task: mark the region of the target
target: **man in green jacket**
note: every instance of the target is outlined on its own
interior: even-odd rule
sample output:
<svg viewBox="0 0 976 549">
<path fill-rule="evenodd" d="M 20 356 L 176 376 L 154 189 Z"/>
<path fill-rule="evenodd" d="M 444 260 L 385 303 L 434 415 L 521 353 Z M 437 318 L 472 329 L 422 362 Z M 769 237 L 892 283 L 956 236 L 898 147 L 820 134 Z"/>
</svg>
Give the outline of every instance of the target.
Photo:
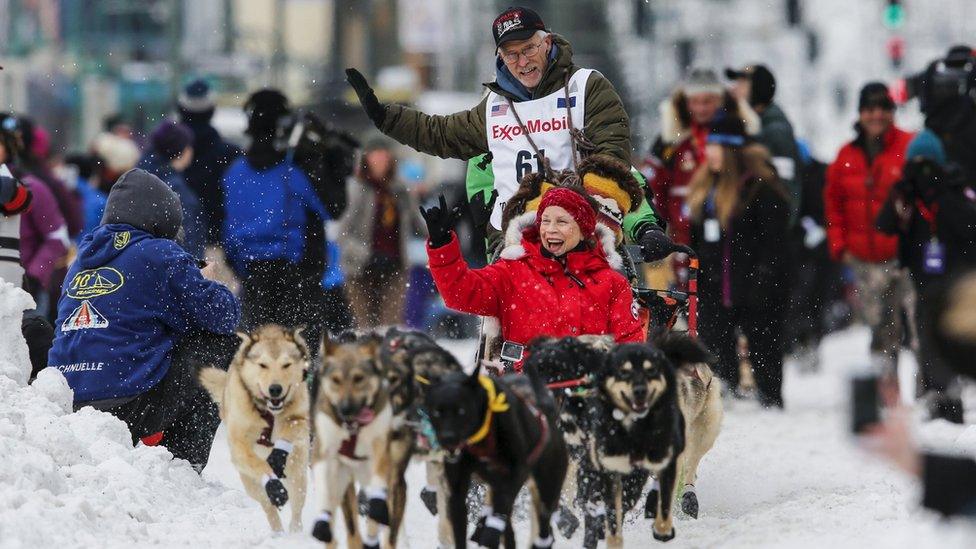
<svg viewBox="0 0 976 549">
<path fill-rule="evenodd" d="M 486 177 L 469 186 L 469 197 L 479 194 L 473 204 L 484 204 L 484 212 L 472 211 L 477 219 L 486 219 L 487 231 L 501 230 L 501 211 L 506 200 L 514 194 L 524 174 L 544 170 L 543 159 L 555 170 L 574 169 L 579 159 L 578 147 L 590 154 L 608 155 L 631 165 L 630 120 L 612 83 L 597 71 L 578 67 L 572 61 L 572 47 L 565 39 L 548 31 L 539 15 L 529 8 L 508 8 L 493 21 L 492 29 L 497 49 L 496 81 L 484 84 L 488 91 L 480 103 L 471 109 L 445 116 L 429 115 L 401 105 L 381 104 L 363 76 L 356 69 L 347 69 L 347 79 L 358 95 L 365 111 L 378 129 L 394 139 L 419 151 L 445 158 L 471 159 L 481 157 L 477 163 Z M 645 199 L 638 210 L 625 217 L 623 225 L 629 240 L 640 243 L 645 260 L 653 261 L 680 249 L 665 236 L 652 209 Z M 492 190 L 498 193 L 498 201 L 491 200 Z"/>
</svg>

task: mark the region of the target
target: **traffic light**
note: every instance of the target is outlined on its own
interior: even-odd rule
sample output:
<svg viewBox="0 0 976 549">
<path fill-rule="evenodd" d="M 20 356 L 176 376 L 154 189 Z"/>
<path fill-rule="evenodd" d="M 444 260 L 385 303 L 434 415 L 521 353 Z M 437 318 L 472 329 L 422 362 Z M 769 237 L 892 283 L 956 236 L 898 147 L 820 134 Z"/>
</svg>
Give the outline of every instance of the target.
<svg viewBox="0 0 976 549">
<path fill-rule="evenodd" d="M 886 46 L 887 52 L 893 68 L 897 69 L 901 68 L 904 57 L 905 42 L 903 38 L 899 36 L 892 36 L 887 42 Z"/>
<path fill-rule="evenodd" d="M 898 30 L 904 25 L 905 19 L 905 11 L 901 0 L 888 0 L 883 16 L 883 23 L 886 28 L 893 30 Z"/>
</svg>

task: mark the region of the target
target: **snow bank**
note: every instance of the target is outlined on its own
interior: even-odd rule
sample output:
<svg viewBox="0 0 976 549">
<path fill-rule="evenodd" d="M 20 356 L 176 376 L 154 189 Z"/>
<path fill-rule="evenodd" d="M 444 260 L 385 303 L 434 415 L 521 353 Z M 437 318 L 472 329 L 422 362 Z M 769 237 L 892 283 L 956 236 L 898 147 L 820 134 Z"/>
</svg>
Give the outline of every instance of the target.
<svg viewBox="0 0 976 549">
<path fill-rule="evenodd" d="M 20 333 L 21 310 L 34 306 L 30 296 L 7 283 L 0 285 L 0 548 L 97 547 L 174 539 L 174 532 L 192 520 L 194 533 L 218 520 L 246 530 L 249 517 L 244 508 L 251 505 L 243 494 L 215 484 L 206 484 L 185 461 L 174 461 L 165 449 L 140 446 L 134 449 L 126 425 L 112 416 L 89 408 L 72 414 L 72 393 L 60 371 L 44 369 L 33 384 L 27 385 L 30 368 L 26 345 Z M 206 541 L 220 544 L 221 536 L 217 533 Z M 223 519 L 229 515 L 238 520 Z"/>
</svg>

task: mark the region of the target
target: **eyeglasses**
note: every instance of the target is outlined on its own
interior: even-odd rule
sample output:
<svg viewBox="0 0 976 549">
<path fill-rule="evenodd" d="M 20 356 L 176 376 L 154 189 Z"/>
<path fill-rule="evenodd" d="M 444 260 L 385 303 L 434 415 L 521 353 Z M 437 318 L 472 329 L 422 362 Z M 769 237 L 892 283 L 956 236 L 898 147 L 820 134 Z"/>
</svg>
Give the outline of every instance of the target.
<svg viewBox="0 0 976 549">
<path fill-rule="evenodd" d="M 499 54 L 506 63 L 514 63 L 518 61 L 521 55 L 527 58 L 530 58 L 536 55 L 539 51 L 544 41 L 541 41 L 537 43 L 526 47 L 517 52 L 499 52 Z"/>
</svg>

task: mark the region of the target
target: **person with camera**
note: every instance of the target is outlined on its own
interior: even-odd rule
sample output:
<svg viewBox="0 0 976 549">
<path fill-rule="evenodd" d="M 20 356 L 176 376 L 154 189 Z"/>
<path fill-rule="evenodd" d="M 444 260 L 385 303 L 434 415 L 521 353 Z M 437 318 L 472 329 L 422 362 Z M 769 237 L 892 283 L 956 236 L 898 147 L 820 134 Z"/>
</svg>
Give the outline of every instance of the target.
<svg viewBox="0 0 976 549">
<path fill-rule="evenodd" d="M 864 320 L 872 330 L 870 348 L 874 362 L 885 365 L 886 375 L 896 380 L 898 355 L 902 338 L 902 310 L 910 288 L 896 259 L 897 239 L 875 229 L 875 220 L 892 187 L 901 177 L 901 170 L 905 160 L 904 151 L 912 137 L 911 133 L 902 130 L 894 124 L 895 104 L 886 85 L 879 82 L 870 82 L 861 89 L 858 105 L 857 138 L 842 147 L 835 160 L 827 169 L 824 196 L 828 244 L 831 257 L 848 265 L 855 274 L 855 292 Z"/>
<path fill-rule="evenodd" d="M 924 130 L 913 139 L 906 151 L 906 161 L 902 179 L 894 185 L 877 219 L 877 226 L 884 233 L 897 236 L 899 240 L 898 253 L 900 264 L 907 268 L 918 296 L 916 318 L 919 334 L 918 360 L 921 371 L 920 390 L 929 393 L 932 416 L 959 423 L 963 422 L 962 402 L 958 394 L 950 395 L 952 376 L 933 347 L 929 326 L 933 293 L 954 273 L 976 266 L 976 193 L 960 168 L 948 162 L 943 144 L 932 130 Z"/>
<path fill-rule="evenodd" d="M 344 134 L 328 129 L 312 115 L 297 117 L 285 96 L 276 89 L 262 89 L 251 95 L 243 107 L 248 117 L 247 133 L 252 141 L 244 155 L 233 162 L 222 178 L 224 200 L 223 246 L 231 265 L 242 281 L 242 325 L 246 330 L 269 322 L 291 327 L 305 324 L 307 340 L 316 341 L 320 333 L 323 295 L 321 283 L 325 269 L 326 239 L 324 221 L 340 216 L 346 205 L 345 178 L 351 171 L 356 142 Z"/>
<path fill-rule="evenodd" d="M 885 418 L 867 426 L 859 441 L 864 448 L 896 466 L 904 472 L 919 479 L 922 489 L 922 505 L 945 516 L 963 516 L 976 519 L 976 461 L 970 456 L 951 455 L 931 449 L 921 450 L 911 434 L 911 411 L 907 407 L 895 405 L 898 399 L 896 391 L 882 391 L 881 396 L 894 405 Z M 952 373 L 974 380 L 976 375 L 973 358 L 976 354 L 976 269 L 956 273 L 930 292 L 928 323 L 933 350 L 944 359 L 944 364 Z"/>
<path fill-rule="evenodd" d="M 910 78 L 906 82 L 910 92 L 919 98 L 920 108 L 925 117 L 925 125 L 942 141 L 948 160 L 958 165 L 970 181 L 976 181 L 976 126 L 976 56 L 970 46 L 958 45 L 950 48 L 945 57 L 932 61 L 924 71 Z"/>
</svg>

